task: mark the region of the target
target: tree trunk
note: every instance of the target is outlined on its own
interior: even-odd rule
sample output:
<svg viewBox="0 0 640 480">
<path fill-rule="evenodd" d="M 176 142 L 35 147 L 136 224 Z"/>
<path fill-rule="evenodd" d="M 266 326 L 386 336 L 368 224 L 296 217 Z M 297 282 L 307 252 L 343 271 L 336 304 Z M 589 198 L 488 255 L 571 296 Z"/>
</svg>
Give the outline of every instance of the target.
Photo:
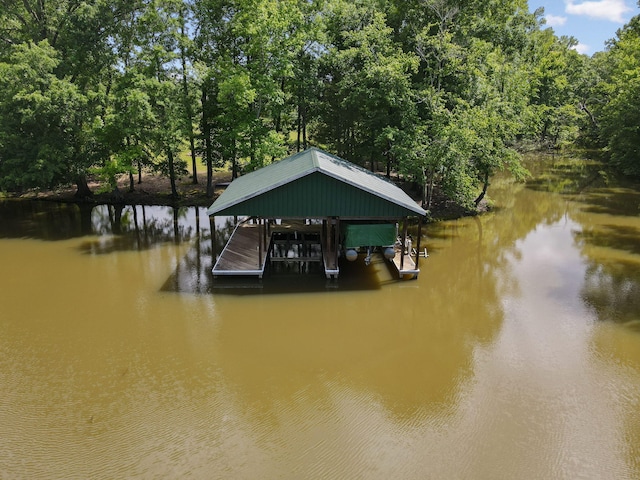
<svg viewBox="0 0 640 480">
<path fill-rule="evenodd" d="M 77 190 L 74 197 L 81 199 L 88 199 L 93 197 L 93 193 L 90 189 L 87 182 L 86 175 L 84 174 L 79 174 L 76 179 Z"/>
<path fill-rule="evenodd" d="M 256 157 L 255 152 L 256 154 L 255 140 L 253 132 L 251 133 L 250 144 L 250 164 L 254 166 L 256 165 L 255 163 Z M 264 166 L 263 165 L 259 165 L 262 166 Z M 261 163 L 262 164 L 262 160 Z"/>
<path fill-rule="evenodd" d="M 182 83 L 185 108 L 185 126 L 186 124 L 189 139 L 192 164 L 192 170 L 193 174 L 192 179 L 192 184 L 198 184 L 196 151 L 195 146 L 195 136 L 193 128 L 193 109 L 189 98 L 188 87 L 186 61 L 186 56 L 183 48 L 181 48 L 182 78 Z M 184 23 L 183 25 L 183 36 L 184 34 Z"/>
<path fill-rule="evenodd" d="M 297 112 L 297 143 L 296 141 L 297 152 L 301 152 L 301 143 L 302 123 L 301 125 L 302 119 L 300 101 L 299 99 L 298 101 Z"/>
<path fill-rule="evenodd" d="M 238 176 L 238 165 L 237 160 L 236 145 L 236 141 L 235 138 L 232 142 L 232 179 L 236 179 Z"/>
<path fill-rule="evenodd" d="M 207 169 L 207 183 L 206 194 L 207 198 L 213 198 L 214 194 L 213 173 L 213 167 L 211 158 L 208 158 L 206 163 Z"/>
<path fill-rule="evenodd" d="M 481 192 L 478 197 L 474 200 L 476 207 L 478 207 L 478 206 L 485 196 L 488 189 L 489 183 L 489 172 L 487 171 L 486 170 L 483 182 L 483 188 Z"/>
<path fill-rule="evenodd" d="M 386 176 L 389 180 L 391 177 L 391 169 L 392 163 L 394 160 L 392 155 L 390 151 L 391 149 L 389 146 L 389 151 L 387 152 L 386 167 Z"/>
<path fill-rule="evenodd" d="M 205 149 L 207 172 L 207 183 L 206 194 L 208 198 L 213 198 L 214 194 L 213 173 L 213 164 L 212 147 L 210 135 L 210 128 L 207 119 L 207 123 L 205 123 L 206 129 L 206 135 L 204 139 L 205 145 Z"/>
<path fill-rule="evenodd" d="M 589 117 L 594 127 L 598 127 L 598 124 L 594 116 L 591 111 L 587 108 L 586 102 L 581 102 L 579 106 L 581 110 L 585 112 Z"/>
<path fill-rule="evenodd" d="M 428 210 L 431 208 L 433 196 L 434 184 L 434 177 L 433 173 L 429 172 L 425 176 L 425 181 L 423 189 L 423 193 L 422 208 Z"/>
<path fill-rule="evenodd" d="M 120 204 L 124 202 L 124 196 L 118 187 L 117 185 L 113 190 L 111 194 L 111 201 L 115 204 Z"/>
<path fill-rule="evenodd" d="M 201 129 L 204 146 L 204 154 L 207 171 L 207 183 L 206 194 L 208 198 L 213 198 L 214 193 L 213 178 L 213 157 L 211 137 L 211 132 L 210 109 L 208 103 L 208 95 L 207 90 L 209 86 L 209 82 L 205 81 L 202 85 L 201 100 L 202 115 L 201 118 Z"/>
<path fill-rule="evenodd" d="M 174 199 L 180 198 L 176 188 L 175 168 L 174 163 L 174 157 L 173 153 L 170 148 L 167 148 L 166 151 L 168 159 L 169 173 L 171 188 L 171 197 Z"/>
<path fill-rule="evenodd" d="M 302 128 L 303 148 L 305 151 L 308 147 L 307 130 L 306 118 L 303 110 L 302 121 L 303 126 Z"/>
<path fill-rule="evenodd" d="M 193 176 L 192 183 L 194 184 L 198 184 L 197 167 L 197 163 L 195 147 L 195 142 L 194 138 L 193 129 L 191 129 L 190 136 L 190 145 L 192 161 L 192 166 Z"/>
<path fill-rule="evenodd" d="M 307 109 L 304 97 L 302 97 L 302 104 L 300 114 L 301 118 L 300 119 L 302 123 L 302 134 L 303 150 L 306 150 L 308 148 L 307 129 Z"/>
</svg>

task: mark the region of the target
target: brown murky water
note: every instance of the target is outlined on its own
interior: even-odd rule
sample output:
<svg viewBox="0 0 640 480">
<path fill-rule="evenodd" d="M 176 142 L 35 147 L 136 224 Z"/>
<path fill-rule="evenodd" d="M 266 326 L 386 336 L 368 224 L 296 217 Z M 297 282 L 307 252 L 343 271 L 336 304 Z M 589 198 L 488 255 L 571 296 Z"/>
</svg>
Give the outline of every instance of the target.
<svg viewBox="0 0 640 480">
<path fill-rule="evenodd" d="M 430 252 L 418 281 L 395 282 L 385 264 L 347 265 L 337 286 L 316 275 L 275 275 L 261 283 L 212 285 L 210 225 L 204 210 L 141 207 L 116 210 L 25 202 L 0 205 L 0 478 L 146 478 L 245 479 L 266 478 L 387 479 L 640 478 L 640 188 L 614 184 L 588 165 L 576 170 L 559 160 L 548 169 L 534 165 L 535 179 L 526 186 L 503 181 L 492 185 L 497 211 L 481 217 L 428 225 L 425 242 Z"/>
</svg>

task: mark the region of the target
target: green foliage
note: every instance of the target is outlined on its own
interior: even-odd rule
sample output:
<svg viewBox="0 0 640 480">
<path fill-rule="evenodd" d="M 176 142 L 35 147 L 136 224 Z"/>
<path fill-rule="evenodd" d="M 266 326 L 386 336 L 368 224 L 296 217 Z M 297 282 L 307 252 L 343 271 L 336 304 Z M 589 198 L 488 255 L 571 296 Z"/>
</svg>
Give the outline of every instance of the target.
<svg viewBox="0 0 640 480">
<path fill-rule="evenodd" d="M 389 139 L 388 132 L 392 129 L 398 130 L 411 123 L 414 104 L 411 93 L 411 76 L 417 69 L 418 59 L 415 55 L 403 52 L 400 46 L 393 41 L 391 28 L 387 26 L 384 13 L 375 11 L 371 5 L 338 1 L 329 5 L 326 14 L 328 49 L 320 64 L 320 73 L 323 83 L 321 95 L 325 100 L 319 108 L 317 135 L 319 141 L 327 145 L 345 158 L 360 164 L 383 160 L 382 152 L 376 146 Z"/>
<path fill-rule="evenodd" d="M 90 172 L 96 175 L 102 181 L 102 185 L 97 193 L 101 193 L 110 192 L 117 188 L 117 179 L 119 175 L 128 171 L 129 171 L 126 167 L 122 165 L 118 158 L 107 160 L 101 167 L 94 167 L 90 169 Z"/>
<path fill-rule="evenodd" d="M 613 42 L 604 59 L 607 65 L 606 76 L 598 86 L 599 93 L 607 100 L 599 110 L 603 140 L 606 144 L 612 163 L 627 175 L 640 176 L 640 16 L 636 16 L 624 29 L 618 32 L 618 39 Z"/>
<path fill-rule="evenodd" d="M 76 165 L 78 151 L 84 132 L 83 125 L 87 99 L 69 79 L 57 77 L 54 72 L 60 61 L 57 54 L 46 39 L 37 44 L 21 44 L 12 48 L 6 61 L 0 63 L 0 189 L 17 190 L 36 186 L 46 187 L 72 180 Z"/>
<path fill-rule="evenodd" d="M 516 147 L 525 143 L 558 148 L 580 143 L 606 147 L 613 164 L 630 174 L 639 174 L 640 52 L 638 18 L 634 18 L 611 43 L 609 49 L 590 58 L 575 52 L 576 39 L 556 36 L 552 29 L 543 29 L 542 10 L 531 13 L 525 0 L 416 1 L 336 0 L 101 0 L 42 2 L 32 0 L 5 0 L 0 15 L 0 189 L 13 190 L 66 183 L 89 172 L 101 175 L 112 189 L 118 175 L 150 168 L 167 174 L 172 182 L 185 171 L 179 153 L 193 146 L 195 136 L 211 173 L 214 166 L 230 165 L 235 175 L 255 169 L 311 144 L 318 144 L 355 163 L 398 172 L 422 185 L 427 209 L 436 187 L 469 208 L 485 196 L 494 174 L 505 169 L 518 178 L 526 176 Z"/>
</svg>

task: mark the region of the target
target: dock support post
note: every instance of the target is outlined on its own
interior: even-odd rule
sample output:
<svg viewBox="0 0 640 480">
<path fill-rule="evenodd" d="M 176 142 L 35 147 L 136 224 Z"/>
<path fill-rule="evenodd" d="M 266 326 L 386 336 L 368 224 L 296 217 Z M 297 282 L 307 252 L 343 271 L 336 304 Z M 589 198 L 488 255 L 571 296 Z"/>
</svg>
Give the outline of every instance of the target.
<svg viewBox="0 0 640 480">
<path fill-rule="evenodd" d="M 331 250 L 331 217 L 327 217 L 323 222 L 324 229 L 323 233 L 324 237 L 324 243 L 327 248 L 327 249 Z"/>
<path fill-rule="evenodd" d="M 407 232 L 408 228 L 408 222 L 407 217 L 403 217 L 403 222 L 402 237 L 401 241 L 402 241 L 401 253 L 400 266 L 400 270 L 404 270 L 404 261 L 406 245 Z"/>
<path fill-rule="evenodd" d="M 263 251 L 261 229 L 261 219 L 259 216 L 257 219 L 258 226 L 257 224 L 258 232 L 258 269 L 260 269 L 262 264 L 262 257 Z"/>
<path fill-rule="evenodd" d="M 325 245 L 326 245 L 328 249 L 330 249 L 331 235 L 331 217 L 327 217 L 325 223 L 326 221 L 325 238 Z"/>
<path fill-rule="evenodd" d="M 417 250 L 415 265 L 416 265 L 416 270 L 419 270 L 419 263 L 421 248 L 421 239 L 422 221 L 422 217 L 419 217 L 418 229 Z"/>
<path fill-rule="evenodd" d="M 322 220 L 321 239 L 326 240 L 327 236 L 327 219 L 322 219 Z"/>
<path fill-rule="evenodd" d="M 215 265 L 217 259 L 216 242 L 215 216 L 211 216 L 209 217 L 211 237 L 212 257 L 212 259 L 213 265 L 211 266 Z"/>
<path fill-rule="evenodd" d="M 336 217 L 335 231 L 334 238 L 334 265 L 335 269 L 338 269 L 339 248 L 340 224 L 340 218 Z"/>
<path fill-rule="evenodd" d="M 268 226 L 268 220 L 265 218 L 263 218 L 263 239 L 265 254 L 266 256 L 268 253 L 267 236 L 268 236 L 267 232 Z"/>
</svg>

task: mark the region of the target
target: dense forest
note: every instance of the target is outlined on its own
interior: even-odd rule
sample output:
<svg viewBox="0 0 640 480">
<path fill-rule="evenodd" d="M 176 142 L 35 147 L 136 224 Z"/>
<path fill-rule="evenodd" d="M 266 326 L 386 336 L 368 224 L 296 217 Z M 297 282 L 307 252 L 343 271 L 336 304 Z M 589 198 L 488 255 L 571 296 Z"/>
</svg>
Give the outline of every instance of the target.
<svg viewBox="0 0 640 480">
<path fill-rule="evenodd" d="M 472 207 L 483 199 L 493 175 L 504 169 L 523 179 L 521 152 L 527 149 L 556 149 L 578 146 L 602 153 L 604 160 L 627 175 L 640 176 L 640 16 L 635 17 L 611 39 L 606 50 L 589 57 L 576 52 L 574 38 L 558 37 L 544 25 L 543 10 L 531 12 L 525 0 L 0 0 L 0 191 L 10 192 L 75 183 L 80 197 L 91 195 L 86 179 L 98 174 L 114 187 L 117 176 L 129 174 L 131 189 L 143 169 L 169 176 L 174 196 L 176 178 L 189 173 L 197 181 L 196 170 L 206 164 L 209 196 L 213 195 L 212 174 L 215 168 L 228 167 L 235 177 L 314 144 L 365 167 L 401 175 L 422 187 L 424 207 L 428 209 L 436 186 L 461 205 Z"/>
</svg>

